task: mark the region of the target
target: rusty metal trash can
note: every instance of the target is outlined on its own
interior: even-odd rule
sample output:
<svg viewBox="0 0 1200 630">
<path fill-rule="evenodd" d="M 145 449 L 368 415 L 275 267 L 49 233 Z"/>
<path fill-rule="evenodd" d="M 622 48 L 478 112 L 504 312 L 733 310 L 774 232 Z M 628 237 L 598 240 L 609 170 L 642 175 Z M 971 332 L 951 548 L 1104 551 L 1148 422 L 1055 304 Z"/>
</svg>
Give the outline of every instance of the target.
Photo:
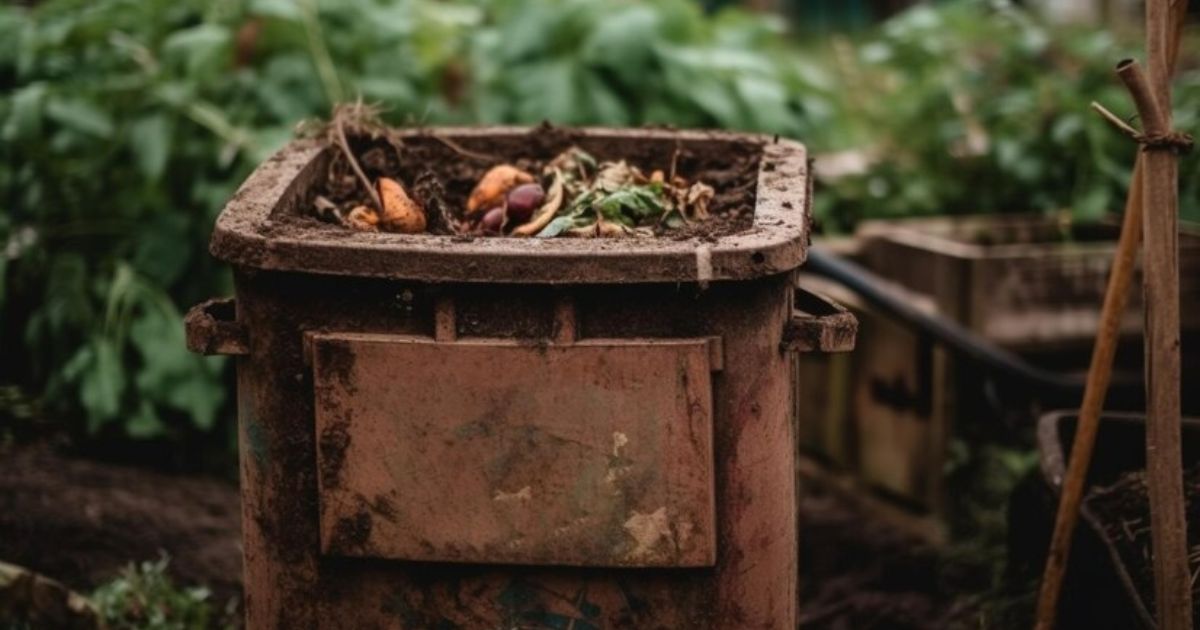
<svg viewBox="0 0 1200 630">
<path fill-rule="evenodd" d="M 217 221 L 211 251 L 234 266 L 236 300 L 197 305 L 187 316 L 189 346 L 198 352 L 237 355 L 237 370 L 247 626 L 254 628 L 795 628 L 797 616 L 796 418 L 792 417 L 791 357 L 797 352 L 848 350 L 854 342 L 855 320 L 842 310 L 793 288 L 794 271 L 804 262 L 809 230 L 809 176 L 805 148 L 794 142 L 747 135 L 638 130 L 586 130 L 569 139 L 601 159 L 622 158 L 617 150 L 669 159 L 673 151 L 712 155 L 735 148 L 754 152 L 759 166 L 753 228 L 711 238 L 531 239 L 356 233 L 302 219 L 298 210 L 331 157 L 317 145 L 297 141 L 263 164 L 244 184 Z M 549 157 L 556 148 L 526 141 L 528 129 L 432 130 L 467 147 L 480 138 L 509 143 L 514 152 Z M 405 143 L 435 142 L 429 130 L 408 133 Z"/>
</svg>

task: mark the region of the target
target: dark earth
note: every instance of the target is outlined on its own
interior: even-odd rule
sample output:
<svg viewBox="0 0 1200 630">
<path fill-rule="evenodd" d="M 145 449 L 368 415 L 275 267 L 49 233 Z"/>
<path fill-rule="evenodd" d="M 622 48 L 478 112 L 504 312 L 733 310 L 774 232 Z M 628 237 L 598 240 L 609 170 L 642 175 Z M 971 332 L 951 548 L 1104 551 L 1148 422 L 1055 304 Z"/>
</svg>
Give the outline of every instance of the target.
<svg viewBox="0 0 1200 630">
<path fill-rule="evenodd" d="M 169 572 L 178 585 L 205 585 L 212 590 L 211 600 L 220 611 L 230 599 L 240 599 L 241 585 L 240 510 L 237 487 L 229 482 L 201 477 L 187 477 L 63 456 L 50 445 L 0 447 L 0 560 L 16 564 L 58 580 L 80 593 L 88 593 L 97 585 L 116 576 L 122 567 L 132 562 L 159 559 L 164 552 L 170 557 Z"/>
<path fill-rule="evenodd" d="M 229 600 L 240 600 L 241 562 L 238 491 L 233 484 L 218 479 L 171 475 L 66 456 L 49 445 L 3 447 L 0 451 L 0 559 L 33 569 L 84 593 L 112 577 L 128 562 L 157 559 L 164 552 L 171 557 L 169 572 L 178 585 L 207 585 L 213 592 L 212 602 L 221 610 Z M 802 628 L 811 629 L 919 629 L 980 627 L 970 601 L 957 597 L 942 584 L 939 551 L 864 513 L 845 497 L 821 491 L 817 484 L 804 483 L 801 511 Z"/>
<path fill-rule="evenodd" d="M 601 162 L 624 160 L 648 173 L 656 169 L 671 172 L 673 165 L 677 173 L 690 181 L 705 182 L 717 191 L 710 205 L 711 219 L 662 233 L 673 238 L 716 236 L 735 233 L 752 227 L 761 149 L 755 142 L 741 142 L 722 152 L 698 152 L 685 146 L 665 147 L 655 143 L 627 143 L 585 139 L 573 130 L 544 124 L 517 138 L 485 137 L 453 140 L 431 133 L 401 140 L 385 135 L 349 135 L 347 140 L 369 180 L 387 177 L 400 181 L 428 210 L 444 202 L 454 213 L 463 207 L 473 187 L 490 167 L 508 162 L 530 173 L 540 173 L 544 164 L 572 146 L 580 146 Z M 313 193 L 323 195 L 345 210 L 357 205 L 370 205 L 370 200 L 335 147 L 327 177 Z M 447 233 L 437 218 L 437 212 L 428 212 L 433 233 Z M 422 178 L 438 182 L 434 187 L 420 185 Z M 431 193 L 441 198 L 430 199 Z"/>
</svg>

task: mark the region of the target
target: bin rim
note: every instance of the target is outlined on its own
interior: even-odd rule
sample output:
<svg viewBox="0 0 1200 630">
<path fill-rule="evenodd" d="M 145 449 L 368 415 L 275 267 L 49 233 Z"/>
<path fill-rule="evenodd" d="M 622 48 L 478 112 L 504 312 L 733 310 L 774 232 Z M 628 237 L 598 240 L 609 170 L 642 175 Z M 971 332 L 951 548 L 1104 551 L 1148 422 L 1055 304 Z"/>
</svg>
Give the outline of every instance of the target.
<svg viewBox="0 0 1200 630">
<path fill-rule="evenodd" d="M 806 148 L 798 142 L 773 136 L 717 131 L 686 131 L 662 129 L 579 128 L 570 130 L 581 138 L 640 141 L 679 141 L 683 143 L 748 142 L 761 146 L 753 226 L 741 232 L 714 237 L 597 239 L 479 238 L 426 234 L 410 235 L 339 230 L 312 222 L 277 220 L 272 215 L 276 210 L 302 194 L 312 180 L 325 147 L 315 140 L 294 140 L 257 167 L 218 216 L 209 249 L 216 258 L 240 267 L 261 270 L 441 282 L 562 284 L 688 282 L 752 279 L 791 271 L 804 263 L 811 226 L 811 177 Z M 532 127 L 438 127 L 401 130 L 400 138 L 436 135 L 454 139 L 525 135 L 536 129 Z"/>
</svg>

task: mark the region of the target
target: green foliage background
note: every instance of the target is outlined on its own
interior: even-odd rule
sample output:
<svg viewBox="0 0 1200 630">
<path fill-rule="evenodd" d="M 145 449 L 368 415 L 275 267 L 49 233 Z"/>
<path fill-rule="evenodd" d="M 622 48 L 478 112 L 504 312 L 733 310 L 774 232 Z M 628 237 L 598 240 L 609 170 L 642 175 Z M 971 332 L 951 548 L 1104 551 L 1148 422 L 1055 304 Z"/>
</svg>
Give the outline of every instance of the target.
<svg viewBox="0 0 1200 630">
<path fill-rule="evenodd" d="M 0 11 L 0 241 L 0 382 L 16 383 L 52 417 L 68 418 L 77 437 L 109 436 L 176 442 L 229 425 L 228 372 L 220 360 L 195 357 L 184 351 L 180 309 L 210 296 L 230 293 L 228 272 L 206 255 L 207 236 L 223 203 L 255 165 L 286 141 L 298 120 L 326 114 L 334 102 L 357 97 L 384 104 L 394 124 L 538 122 L 615 125 L 663 124 L 755 130 L 800 138 L 816 151 L 862 149 L 876 160 L 866 172 L 823 183 L 818 210 L 828 229 L 849 229 L 859 217 L 970 212 L 1069 210 L 1087 219 L 1118 210 L 1134 149 L 1085 111 L 1092 98 L 1129 112 L 1109 69 L 1126 51 L 1105 33 L 1051 29 L 1005 4 L 962 1 L 940 9 L 917 8 L 861 38 L 808 41 L 787 34 L 782 21 L 731 10 L 709 15 L 689 0 L 330 0 L 52 0 Z M 1192 126 L 1200 103 L 1200 77 L 1193 68 L 1179 80 L 1179 127 Z M 1197 216 L 1197 161 L 1183 163 L 1185 215 Z"/>
</svg>

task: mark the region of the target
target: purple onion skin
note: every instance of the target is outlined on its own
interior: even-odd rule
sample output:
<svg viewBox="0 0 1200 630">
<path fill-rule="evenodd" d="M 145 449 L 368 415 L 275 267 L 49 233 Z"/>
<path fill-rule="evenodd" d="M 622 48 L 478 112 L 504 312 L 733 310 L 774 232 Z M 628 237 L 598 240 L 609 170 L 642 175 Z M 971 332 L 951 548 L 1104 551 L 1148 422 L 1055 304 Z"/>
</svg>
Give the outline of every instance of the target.
<svg viewBox="0 0 1200 630">
<path fill-rule="evenodd" d="M 524 223 L 530 219 L 534 211 L 543 205 L 545 198 L 545 191 L 540 185 L 532 183 L 518 186 L 509 191 L 507 198 L 508 217 L 512 223 L 517 224 Z"/>
<path fill-rule="evenodd" d="M 505 217 L 505 207 L 495 207 L 486 212 L 480 222 L 480 227 L 485 234 L 498 234 L 501 232 Z"/>
</svg>

